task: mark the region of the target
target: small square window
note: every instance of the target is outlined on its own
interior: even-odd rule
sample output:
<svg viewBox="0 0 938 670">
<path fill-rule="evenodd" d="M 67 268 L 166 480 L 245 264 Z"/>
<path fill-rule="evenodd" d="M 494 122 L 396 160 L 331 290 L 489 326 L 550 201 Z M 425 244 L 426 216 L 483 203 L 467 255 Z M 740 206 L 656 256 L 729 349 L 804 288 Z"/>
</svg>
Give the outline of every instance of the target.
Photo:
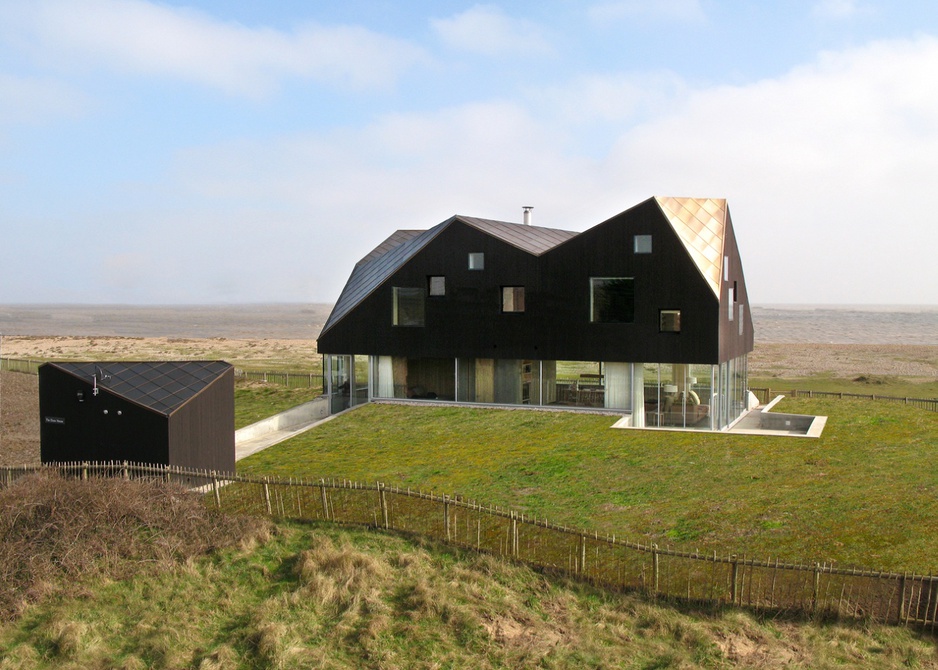
<svg viewBox="0 0 938 670">
<path fill-rule="evenodd" d="M 652 253 L 652 235 L 634 235 L 634 253 L 639 254 L 648 254 Z"/>
<path fill-rule="evenodd" d="M 659 317 L 659 332 L 670 332 L 679 333 L 681 330 L 681 314 L 680 310 L 660 310 Z"/>
<path fill-rule="evenodd" d="M 525 311 L 525 292 L 524 287 L 512 286 L 506 286 L 502 288 L 502 311 L 507 313 L 512 312 L 516 313 Z"/>
<path fill-rule="evenodd" d="M 445 285 L 445 276 L 431 276 L 428 278 L 429 294 L 431 296 L 446 296 Z"/>
<path fill-rule="evenodd" d="M 471 270 L 484 270 L 484 253 L 480 252 L 473 252 L 468 254 L 468 268 Z"/>
</svg>

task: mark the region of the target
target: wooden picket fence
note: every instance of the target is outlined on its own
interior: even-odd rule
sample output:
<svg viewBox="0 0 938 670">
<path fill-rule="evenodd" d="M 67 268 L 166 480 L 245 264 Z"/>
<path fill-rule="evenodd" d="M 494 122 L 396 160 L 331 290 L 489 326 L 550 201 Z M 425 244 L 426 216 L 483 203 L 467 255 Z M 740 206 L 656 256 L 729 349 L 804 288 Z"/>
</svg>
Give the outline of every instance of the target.
<svg viewBox="0 0 938 670">
<path fill-rule="evenodd" d="M 321 479 L 316 481 L 254 477 L 123 462 L 119 463 L 73 463 L 0 468 L 0 488 L 26 475 L 47 469 L 72 477 L 120 476 L 126 478 L 150 478 L 179 483 L 202 491 L 206 504 L 230 513 L 353 524 L 412 533 L 587 580 L 606 587 L 644 591 L 653 597 L 700 603 L 741 606 L 755 610 L 863 619 L 894 624 L 913 624 L 934 629 L 938 616 L 938 576 L 841 568 L 822 563 L 800 564 L 713 553 L 685 552 L 560 525 L 510 510 L 449 496 L 384 485 Z"/>
<path fill-rule="evenodd" d="M 298 372 L 278 371 L 254 371 L 235 368 L 235 378 L 279 385 L 289 388 L 303 388 L 322 389 L 323 383 L 322 374 Z"/>
<path fill-rule="evenodd" d="M 801 397 L 836 398 L 840 399 L 849 398 L 894 402 L 912 406 L 929 411 L 938 412 L 938 398 L 918 398 L 871 394 L 863 394 L 844 392 L 831 392 L 793 389 L 789 390 L 784 390 L 768 388 L 750 388 L 749 390 L 756 395 L 761 404 L 765 404 L 780 394 L 790 397 Z"/>
</svg>

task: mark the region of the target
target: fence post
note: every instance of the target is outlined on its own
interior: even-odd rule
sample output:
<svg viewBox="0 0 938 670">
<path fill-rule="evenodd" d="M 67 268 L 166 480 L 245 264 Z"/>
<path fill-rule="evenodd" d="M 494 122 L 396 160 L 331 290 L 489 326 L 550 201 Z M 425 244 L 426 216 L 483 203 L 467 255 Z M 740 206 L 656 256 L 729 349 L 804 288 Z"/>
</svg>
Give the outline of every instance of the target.
<svg viewBox="0 0 938 670">
<path fill-rule="evenodd" d="M 212 480 L 213 490 L 216 507 L 217 509 L 221 509 L 221 505 L 219 485 L 217 474 L 215 471 L 212 471 Z"/>
<path fill-rule="evenodd" d="M 653 577 L 653 596 L 657 597 L 659 590 L 659 558 L 658 547 L 657 543 L 652 545 Z"/>
<path fill-rule="evenodd" d="M 739 565 L 737 555 L 733 554 L 731 557 L 732 563 L 731 604 L 735 606 L 737 604 L 738 592 L 738 571 Z"/>
<path fill-rule="evenodd" d="M 819 593 L 821 564 L 815 561 L 813 586 L 812 603 L 812 612 L 817 612 Z"/>
<path fill-rule="evenodd" d="M 129 479 L 128 467 L 128 463 L 126 460 L 122 462 L 122 477 L 125 481 Z"/>
<path fill-rule="evenodd" d="M 381 482 L 377 482 L 377 486 L 379 493 L 379 505 L 382 516 L 382 524 L 385 529 L 389 529 L 389 518 L 388 511 L 385 488 Z"/>
<path fill-rule="evenodd" d="M 518 520 L 515 512 L 512 512 L 511 519 L 512 550 L 511 554 L 514 558 L 518 558 L 520 552 L 519 547 Z"/>
<path fill-rule="evenodd" d="M 898 619 L 898 623 L 903 623 L 906 619 L 906 608 L 905 604 L 906 594 L 906 575 L 904 572 L 900 578 L 899 598 Z"/>
<path fill-rule="evenodd" d="M 272 510 L 269 490 L 268 479 L 264 478 L 263 487 L 266 509 L 268 515 L 272 516 Z"/>
<path fill-rule="evenodd" d="M 329 515 L 328 502 L 326 492 L 325 483 L 324 479 L 320 479 L 320 484 L 321 498 L 323 513 L 323 518 L 328 521 L 329 519 Z"/>
<path fill-rule="evenodd" d="M 580 534 L 580 574 L 585 576 L 586 564 L 586 549 L 587 539 L 585 534 Z"/>
<path fill-rule="evenodd" d="M 449 502 L 450 500 L 448 495 L 444 494 L 443 498 L 444 500 L 444 534 L 447 541 L 451 540 L 450 539 L 450 519 L 449 508 L 450 510 Z"/>
</svg>

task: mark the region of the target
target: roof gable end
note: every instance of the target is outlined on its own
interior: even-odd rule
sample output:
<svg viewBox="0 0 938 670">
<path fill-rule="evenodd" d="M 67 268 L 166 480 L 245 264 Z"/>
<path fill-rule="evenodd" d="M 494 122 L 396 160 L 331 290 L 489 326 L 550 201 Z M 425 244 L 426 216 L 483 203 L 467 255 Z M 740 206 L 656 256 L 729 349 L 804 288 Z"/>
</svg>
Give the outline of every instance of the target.
<svg viewBox="0 0 938 670">
<path fill-rule="evenodd" d="M 727 223 L 727 207 L 725 199 L 700 198 L 654 197 L 657 203 L 703 277 L 715 295 L 719 298 L 721 289 L 724 248 Z"/>
</svg>

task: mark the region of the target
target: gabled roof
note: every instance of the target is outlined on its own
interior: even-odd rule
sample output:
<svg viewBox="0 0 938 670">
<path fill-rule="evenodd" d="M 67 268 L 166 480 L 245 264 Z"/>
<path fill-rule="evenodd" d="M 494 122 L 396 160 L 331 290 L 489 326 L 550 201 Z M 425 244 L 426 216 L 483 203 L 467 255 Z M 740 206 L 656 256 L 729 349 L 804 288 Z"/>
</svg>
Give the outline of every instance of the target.
<svg viewBox="0 0 938 670">
<path fill-rule="evenodd" d="M 576 232 L 456 215 L 428 230 L 398 230 L 357 263 L 323 329 L 323 333 L 345 316 L 444 229 L 456 222 L 460 222 L 535 256 L 539 256 L 580 234 Z M 723 273 L 723 249 L 728 217 L 725 199 L 654 197 L 655 201 L 681 241 L 698 270 L 719 300 Z"/>
<path fill-rule="evenodd" d="M 47 363 L 86 382 L 154 411 L 168 415 L 180 407 L 233 366 L 223 361 L 185 361 L 181 362 L 109 362 Z"/>
<path fill-rule="evenodd" d="M 326 331 L 369 295 L 444 229 L 456 222 L 461 222 L 533 255 L 540 255 L 578 234 L 573 232 L 457 215 L 426 231 L 398 230 L 357 263 L 322 331 Z"/>
<path fill-rule="evenodd" d="M 578 235 L 576 232 L 511 223 L 464 216 L 454 217 L 489 235 L 536 256 L 541 255 L 562 243 Z"/>
<path fill-rule="evenodd" d="M 656 201 L 687 250 L 690 256 L 715 295 L 719 298 L 721 293 L 721 283 L 723 275 L 723 255 L 726 226 L 727 208 L 725 199 L 656 197 Z"/>
</svg>

